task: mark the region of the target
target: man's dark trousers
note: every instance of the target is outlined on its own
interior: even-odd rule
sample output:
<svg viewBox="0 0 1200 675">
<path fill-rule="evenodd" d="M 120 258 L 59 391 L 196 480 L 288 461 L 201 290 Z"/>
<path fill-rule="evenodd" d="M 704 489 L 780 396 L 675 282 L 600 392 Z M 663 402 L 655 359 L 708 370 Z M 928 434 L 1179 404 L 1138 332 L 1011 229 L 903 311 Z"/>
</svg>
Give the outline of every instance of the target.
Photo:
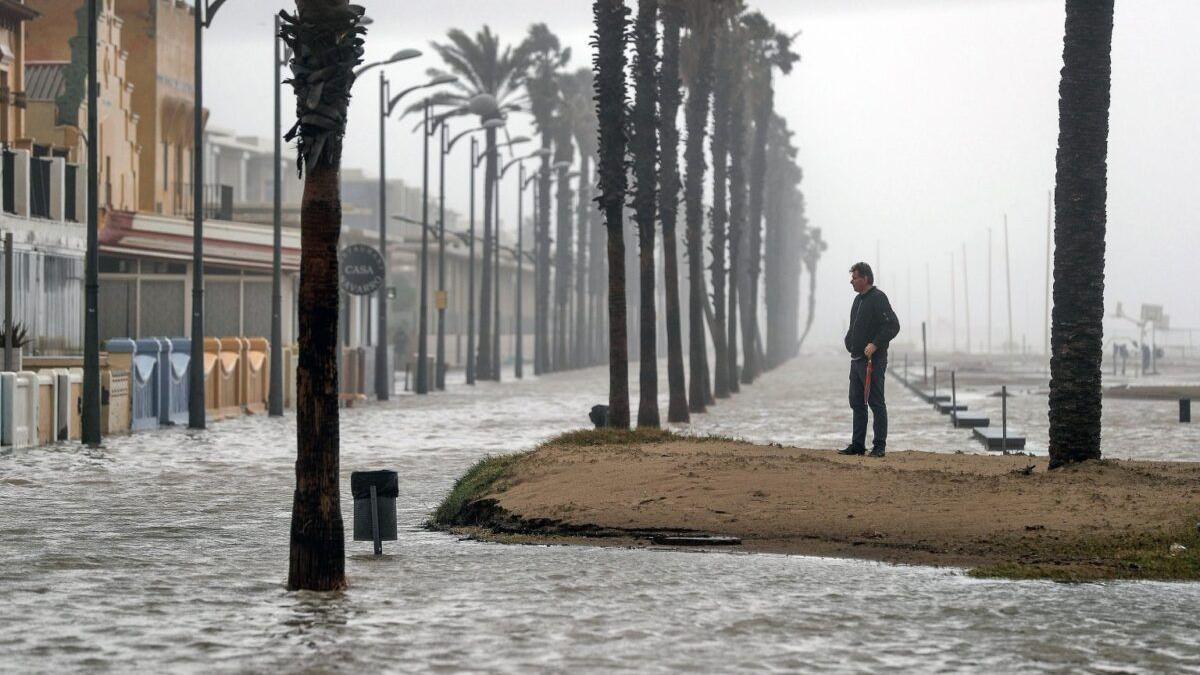
<svg viewBox="0 0 1200 675">
<path fill-rule="evenodd" d="M 852 360 L 850 374 L 849 402 L 853 412 L 853 429 L 852 446 L 865 449 L 865 443 L 868 415 L 868 405 L 873 416 L 873 447 L 880 450 L 885 450 L 888 424 L 884 390 L 884 383 L 887 364 L 886 353 L 881 354 L 877 353 L 873 359 L 873 369 L 869 401 L 864 399 L 867 368 L 866 358 Z"/>
</svg>

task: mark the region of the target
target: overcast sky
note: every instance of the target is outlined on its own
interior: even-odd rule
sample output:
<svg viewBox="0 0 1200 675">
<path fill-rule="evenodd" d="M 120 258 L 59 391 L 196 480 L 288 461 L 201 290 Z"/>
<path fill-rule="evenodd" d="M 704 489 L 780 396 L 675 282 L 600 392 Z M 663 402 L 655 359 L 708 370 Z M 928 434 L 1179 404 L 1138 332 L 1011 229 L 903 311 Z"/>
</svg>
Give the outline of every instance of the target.
<svg viewBox="0 0 1200 675">
<path fill-rule="evenodd" d="M 750 0 L 784 30 L 801 32 L 797 47 L 803 59 L 791 77 L 780 81 L 777 105 L 797 134 L 811 225 L 822 228 L 830 247 L 820 265 L 816 337 L 830 342 L 842 332 L 851 298 L 845 268 L 860 258 L 875 265 L 909 335 L 919 335 L 919 323 L 931 313 L 937 342 L 949 343 L 951 254 L 956 268 L 958 342 L 966 336 L 961 255 L 965 243 L 972 344 L 987 341 L 987 229 L 993 236 L 993 341 L 997 348 L 1007 332 L 1003 223 L 1007 213 L 1011 246 L 1014 338 L 1040 350 L 1043 330 L 1047 193 L 1053 187 L 1058 118 L 1057 99 L 1064 14 L 1062 0 Z M 1200 78 L 1199 3 L 1194 0 L 1130 0 L 1117 3 L 1110 152 L 1106 314 L 1120 301 L 1134 311 L 1143 302 L 1164 304 L 1174 326 L 1200 327 L 1200 305 L 1191 275 L 1200 246 Z M 486 23 L 510 42 L 520 41 L 530 23 L 544 20 L 574 51 L 573 67 L 590 65 L 591 3 L 587 0 L 360 0 L 376 21 L 368 38 L 368 58 L 379 59 L 402 47 L 426 48 L 426 57 L 391 67 L 388 74 L 401 85 L 417 82 L 435 61 L 426 46 L 454 26 L 473 32 Z M 289 4 L 278 0 L 233 0 L 225 5 L 208 35 L 206 100 L 214 125 L 267 137 L 271 131 L 271 14 Z M 374 74 L 360 84 L 348 132 L 345 164 L 377 175 L 377 89 Z M 407 124 L 390 132 L 389 174 L 420 185 L 420 149 Z M 447 195 L 450 208 L 466 211 L 465 173 L 452 170 Z M 927 308 L 926 267 L 930 270 L 932 312 Z M 511 125 L 519 132 L 527 122 L 520 118 Z"/>
</svg>

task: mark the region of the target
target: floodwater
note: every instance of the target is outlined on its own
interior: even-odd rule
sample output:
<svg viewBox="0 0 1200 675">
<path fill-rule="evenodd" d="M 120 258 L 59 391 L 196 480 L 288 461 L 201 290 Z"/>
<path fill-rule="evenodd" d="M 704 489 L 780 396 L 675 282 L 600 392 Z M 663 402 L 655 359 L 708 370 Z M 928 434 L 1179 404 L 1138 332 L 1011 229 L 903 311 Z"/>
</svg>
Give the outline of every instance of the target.
<svg viewBox="0 0 1200 675">
<path fill-rule="evenodd" d="M 400 541 L 385 544 L 386 556 L 373 558 L 369 541 L 348 543 L 350 591 L 327 596 L 285 592 L 294 446 L 294 417 L 219 422 L 202 434 L 173 429 L 112 440 L 100 451 L 65 445 L 0 454 L 0 671 L 509 671 L 823 671 L 1200 671 L 1200 585 L 1141 583 L 1067 585 L 973 580 L 958 571 L 809 557 L 484 544 L 423 530 L 421 524 L 458 475 L 482 455 L 526 448 L 556 433 L 586 424 L 586 409 L 605 398 L 606 369 L 469 388 L 452 384 L 450 392 L 347 410 L 342 417 L 343 512 L 350 532 L 349 472 L 388 467 L 400 472 Z M 696 421 L 693 430 L 833 449 L 846 444 L 846 371 L 841 358 L 810 357 L 790 363 Z M 1138 404 L 1105 402 L 1105 448 L 1117 456 L 1200 460 L 1197 432 L 1174 425 L 1170 407 L 1158 418 Z M 976 450 L 967 437 L 891 381 L 892 449 Z M 1017 426 L 1029 428 L 1031 449 L 1045 448 L 1044 397 L 1018 395 L 1010 400 Z M 999 408 L 980 384 L 979 406 Z M 1171 440 L 1146 446 L 1142 436 Z"/>
</svg>

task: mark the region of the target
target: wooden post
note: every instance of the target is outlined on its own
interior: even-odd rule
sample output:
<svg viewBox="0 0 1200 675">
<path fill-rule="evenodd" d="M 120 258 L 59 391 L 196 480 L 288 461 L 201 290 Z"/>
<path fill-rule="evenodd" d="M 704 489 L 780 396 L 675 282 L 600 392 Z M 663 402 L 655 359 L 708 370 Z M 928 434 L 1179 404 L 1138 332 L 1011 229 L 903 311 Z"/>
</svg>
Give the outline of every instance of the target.
<svg viewBox="0 0 1200 675">
<path fill-rule="evenodd" d="M 927 342 L 926 323 L 922 321 L 922 341 L 923 363 L 923 385 L 928 385 L 928 370 L 927 347 Z"/>
<path fill-rule="evenodd" d="M 1010 371 L 1012 366 L 1013 331 L 1012 308 L 1010 249 L 1009 243 L 1007 213 L 1005 214 L 1004 221 L 1005 255 L 1007 299 L 1008 321 L 1008 338 L 1006 351 L 1009 355 L 1009 365 Z"/>
<path fill-rule="evenodd" d="M 1001 394 L 1002 396 L 1002 452 L 1006 455 L 1008 454 L 1007 445 L 1007 390 L 1006 386 L 1002 386 Z"/>
<path fill-rule="evenodd" d="M 967 252 L 965 241 L 962 245 L 962 263 L 965 319 L 966 339 L 966 353 L 971 354 L 970 306 L 966 252 Z"/>
</svg>

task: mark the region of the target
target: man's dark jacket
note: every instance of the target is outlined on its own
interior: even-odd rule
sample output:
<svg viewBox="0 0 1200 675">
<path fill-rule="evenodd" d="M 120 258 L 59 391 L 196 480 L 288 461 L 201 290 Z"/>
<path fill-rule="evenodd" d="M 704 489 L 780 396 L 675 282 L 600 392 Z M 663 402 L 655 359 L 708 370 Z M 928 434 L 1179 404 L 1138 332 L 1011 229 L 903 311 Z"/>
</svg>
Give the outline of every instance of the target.
<svg viewBox="0 0 1200 675">
<path fill-rule="evenodd" d="M 880 289 L 873 287 L 864 293 L 857 295 L 852 304 L 849 329 L 845 337 L 845 346 L 853 358 L 860 358 L 864 356 L 864 351 L 867 344 L 872 343 L 876 346 L 877 353 L 886 356 L 889 342 L 899 334 L 900 325 L 887 297 Z"/>
</svg>

